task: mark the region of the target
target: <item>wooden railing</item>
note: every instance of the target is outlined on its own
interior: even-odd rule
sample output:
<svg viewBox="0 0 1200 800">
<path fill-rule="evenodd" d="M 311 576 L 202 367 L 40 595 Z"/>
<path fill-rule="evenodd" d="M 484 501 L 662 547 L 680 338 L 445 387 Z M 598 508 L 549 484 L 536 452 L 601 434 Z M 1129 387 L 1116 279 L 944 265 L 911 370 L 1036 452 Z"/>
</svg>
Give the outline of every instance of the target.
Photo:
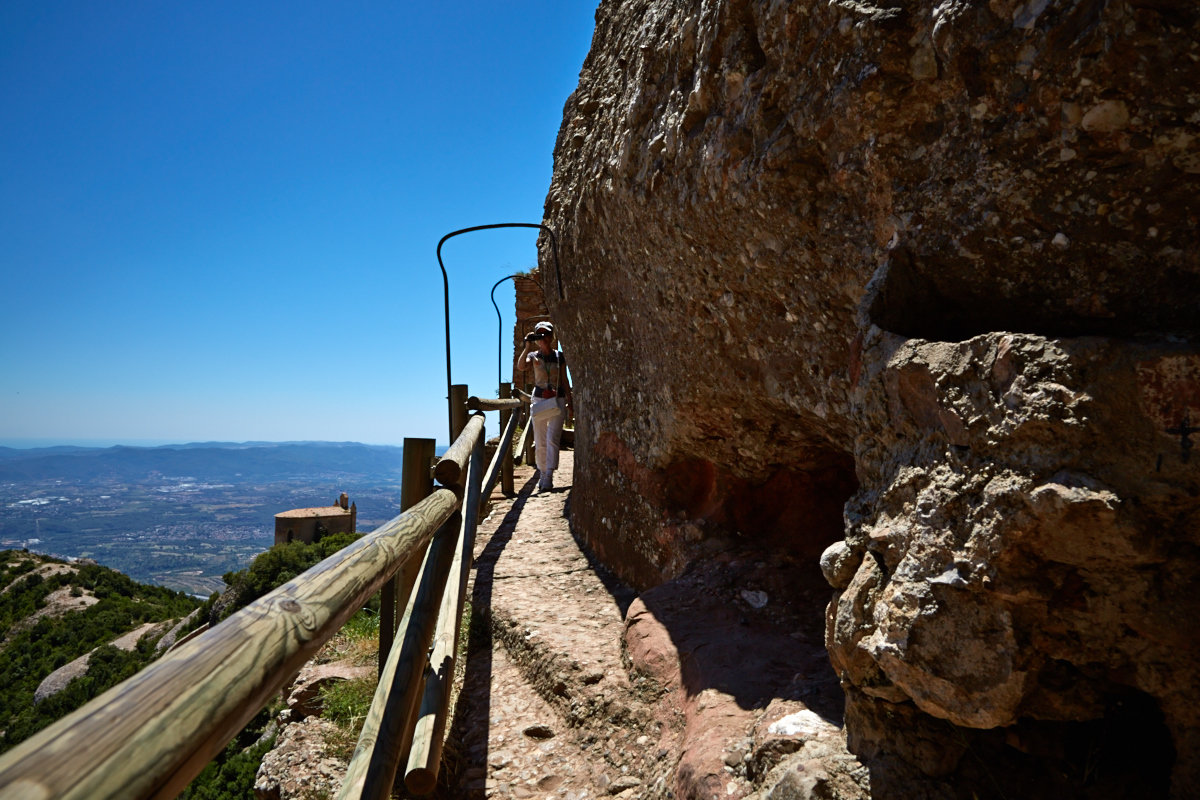
<svg viewBox="0 0 1200 800">
<path fill-rule="evenodd" d="M 433 472 L 441 485 L 381 527 L 239 611 L 209 631 L 171 650 L 144 670 L 0 756 L 0 799 L 67 798 L 128 800 L 175 797 L 367 601 L 406 567 L 415 577 L 415 591 L 398 590 L 393 600 L 406 611 L 383 662 L 381 679 L 339 798 L 387 798 L 400 763 L 407 759 L 406 782 L 414 793 L 429 792 L 435 784 L 475 531 L 482 499 L 489 496 L 506 463 L 511 476 L 511 444 L 518 415 L 509 412 L 496 454 L 485 473 L 482 467 L 483 413 L 472 414 Z M 520 401 L 480 401 L 475 405 L 510 411 L 520 407 Z"/>
</svg>

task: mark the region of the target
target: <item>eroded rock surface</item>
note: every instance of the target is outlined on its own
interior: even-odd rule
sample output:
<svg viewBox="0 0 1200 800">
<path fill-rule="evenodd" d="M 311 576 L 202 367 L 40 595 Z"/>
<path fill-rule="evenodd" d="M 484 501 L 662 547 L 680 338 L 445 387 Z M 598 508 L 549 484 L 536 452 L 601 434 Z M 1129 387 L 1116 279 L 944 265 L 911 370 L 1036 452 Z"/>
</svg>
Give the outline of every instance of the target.
<svg viewBox="0 0 1200 800">
<path fill-rule="evenodd" d="M 347 767 L 347 759 L 331 752 L 327 741 L 334 736 L 335 724 L 317 716 L 312 716 L 283 726 L 273 748 L 264 757 L 257 772 L 255 784 L 255 796 L 263 800 L 304 800 L 315 797 L 334 797 L 341 786 Z"/>
<path fill-rule="evenodd" d="M 762 562 L 744 554 L 697 563 L 683 575 L 641 594 L 626 614 L 625 645 L 633 672 L 650 680 L 664 694 L 657 704 L 663 719 L 661 746 L 679 754 L 672 773 L 674 798 L 819 798 L 861 800 L 870 797 L 869 771 L 848 751 L 842 721 L 843 696 L 821 645 L 820 610 L 825 601 L 809 565 Z M 809 586 L 807 591 L 796 591 L 796 583 Z"/>
<path fill-rule="evenodd" d="M 793 530 L 801 516 L 840 526 L 820 502 L 829 492 L 852 493 L 852 443 L 859 426 L 850 391 L 861 362 L 856 310 L 873 275 L 877 283 L 866 312 L 881 328 L 909 336 L 957 340 L 990 330 L 1109 335 L 1195 326 L 1200 309 L 1200 265 L 1195 246 L 1200 166 L 1200 45 L 1195 4 L 1173 0 L 1045 2 L 753 2 L 722 3 L 604 2 L 578 88 L 566 105 L 545 216 L 557 232 L 567 298 L 552 309 L 571 344 L 581 411 L 579 520 L 643 585 L 678 572 L 707 530 L 691 530 L 697 520 L 756 537 Z M 634 512 L 616 507 L 637 496 Z"/>
<path fill-rule="evenodd" d="M 1196 428 L 1200 423 L 1196 333 L 1200 323 L 1200 59 L 1200 8 L 1184 0 L 835 0 L 684 2 L 601 2 L 593 46 L 564 114 L 545 219 L 556 231 L 567 297 L 550 308 L 571 348 L 579 416 L 573 522 L 602 559 L 640 589 L 680 575 L 690 563 L 746 543 L 814 562 L 829 544 L 821 566 L 837 591 L 827 619 L 830 656 L 848 691 L 846 722 L 851 748 L 868 760 L 878 796 L 1002 796 L 1191 796 L 1200 792 L 1194 667 L 1198 517 Z"/>
<path fill-rule="evenodd" d="M 361 664 L 343 660 L 329 662 L 315 660 L 306 664 L 285 690 L 286 706 L 280 713 L 265 736 L 276 734 L 275 742 L 260 763 L 255 780 L 255 794 L 261 800 L 306 800 L 310 798 L 335 796 L 343 781 L 348 764 L 348 755 L 329 743 L 345 738 L 335 723 L 322 717 L 323 705 L 321 689 L 340 682 L 374 677 L 378 668 L 376 664 Z"/>
<path fill-rule="evenodd" d="M 867 429 L 855 450 L 863 486 L 846 508 L 849 525 L 843 549 L 858 566 L 849 582 L 830 576 L 839 591 L 829 609 L 827 641 L 834 668 L 851 687 L 848 713 L 861 752 L 902 751 L 929 776 L 953 776 L 968 747 L 994 750 L 963 729 L 1003 730 L 1006 745 L 1046 760 L 1045 785 L 1125 784 L 1133 796 L 1164 796 L 1173 765 L 1176 793 L 1195 784 L 1195 744 L 1200 722 L 1194 651 L 1200 636 L 1200 601 L 1190 589 L 1200 576 L 1196 554 L 1200 466 L 1169 427 L 1177 408 L 1200 399 L 1200 356 L 1184 344 L 992 334 L 954 343 L 907 340 L 878 332 L 870 338 L 861 407 Z M 958 726 L 959 747 L 921 753 L 886 720 L 899 703 Z M 988 757 L 1002 764 L 1006 754 L 999 750 Z"/>
</svg>

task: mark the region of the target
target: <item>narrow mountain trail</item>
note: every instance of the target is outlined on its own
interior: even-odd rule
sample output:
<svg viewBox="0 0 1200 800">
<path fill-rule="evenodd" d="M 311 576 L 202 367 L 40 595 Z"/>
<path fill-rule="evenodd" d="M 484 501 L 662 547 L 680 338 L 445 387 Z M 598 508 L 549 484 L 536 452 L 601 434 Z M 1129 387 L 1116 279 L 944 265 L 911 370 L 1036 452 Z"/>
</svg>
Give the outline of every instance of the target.
<svg viewBox="0 0 1200 800">
<path fill-rule="evenodd" d="M 632 680 L 621 658 L 624 615 L 636 595 L 588 558 L 570 533 L 567 517 L 574 454 L 563 451 L 554 491 L 537 492 L 532 468 L 516 468 L 517 496 L 494 493 L 492 511 L 477 535 L 472 588 L 472 635 L 449 747 L 449 771 L 441 788 L 444 797 L 479 798 L 563 797 L 577 799 L 611 796 L 627 798 L 654 796 L 655 783 L 664 786 L 670 766 L 655 759 L 658 730 L 645 694 L 648 690 Z"/>
<path fill-rule="evenodd" d="M 870 774 L 847 749 L 842 717 L 844 698 L 824 647 L 824 615 L 830 591 L 813 560 L 754 549 L 726 540 L 679 576 L 639 593 L 624 585 L 578 543 L 569 525 L 574 453 L 565 450 L 555 478 L 560 488 L 538 493 L 532 468 L 517 467 L 514 496 L 493 492 L 488 516 L 478 527 L 471 578 L 469 631 L 437 787 L 430 796 L 440 800 L 500 800 L 529 798 L 651 800 L 863 800 L 870 796 Z M 335 662 L 346 680 L 363 667 L 332 651 L 291 692 L 287 724 L 257 773 L 257 796 L 306 800 L 335 794 L 349 754 L 337 753 L 321 730 L 332 726 L 304 705 Z M 401 776 L 394 796 L 405 797 Z"/>
<path fill-rule="evenodd" d="M 749 553 L 727 555 L 639 596 L 591 558 L 574 537 L 568 522 L 574 453 L 564 450 L 554 491 L 538 493 L 532 468 L 516 468 L 516 496 L 493 493 L 492 510 L 477 534 L 471 591 L 472 619 L 464 676 L 448 740 L 437 798 L 565 798 L 572 800 L 614 797 L 626 800 L 825 797 L 866 798 L 867 771 L 846 750 L 841 717 L 842 695 L 823 647 L 823 611 L 829 591 L 814 565 L 784 563 Z"/>
</svg>

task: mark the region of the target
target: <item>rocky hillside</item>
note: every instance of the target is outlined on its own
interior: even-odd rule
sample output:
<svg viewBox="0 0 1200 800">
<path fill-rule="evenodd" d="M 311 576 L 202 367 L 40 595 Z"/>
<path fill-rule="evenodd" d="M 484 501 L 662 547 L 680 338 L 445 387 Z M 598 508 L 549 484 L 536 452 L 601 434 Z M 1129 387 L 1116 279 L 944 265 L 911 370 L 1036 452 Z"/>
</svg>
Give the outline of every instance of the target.
<svg viewBox="0 0 1200 800">
<path fill-rule="evenodd" d="M 0 551 L 0 686 L 0 750 L 7 749 L 131 675 L 171 645 L 194 618 L 200 603 L 189 596 L 164 588 L 138 584 L 120 573 L 87 561 L 67 563 L 26 551 Z"/>
<path fill-rule="evenodd" d="M 1200 789 L 1200 676 L 1195 665 L 1200 567 L 1200 456 L 1192 452 L 1200 424 L 1200 11 L 1191 0 L 729 0 L 723 3 L 604 0 L 579 86 L 565 107 L 545 219 L 557 233 L 566 298 L 551 307 L 573 357 L 579 418 L 572 520 L 598 554 L 634 585 L 652 587 L 735 541 L 822 563 L 834 591 L 826 625 L 830 658 L 846 689 L 850 745 L 870 767 L 877 796 L 1194 796 Z"/>
</svg>

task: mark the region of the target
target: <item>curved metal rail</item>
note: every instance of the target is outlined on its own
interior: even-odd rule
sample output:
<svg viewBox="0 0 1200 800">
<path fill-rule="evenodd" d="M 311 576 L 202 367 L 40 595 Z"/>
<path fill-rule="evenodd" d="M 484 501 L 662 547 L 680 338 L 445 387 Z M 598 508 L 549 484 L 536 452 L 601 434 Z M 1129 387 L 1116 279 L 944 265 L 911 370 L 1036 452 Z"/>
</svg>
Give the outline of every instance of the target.
<svg viewBox="0 0 1200 800">
<path fill-rule="evenodd" d="M 517 274 L 513 274 L 500 279 L 493 286 L 491 290 L 491 301 L 496 311 L 498 322 L 497 355 L 497 366 L 498 370 L 497 381 L 497 385 L 503 384 L 502 373 L 502 352 L 503 326 L 501 313 L 495 300 L 494 293 L 497 287 L 503 282 L 510 279 L 514 281 L 514 286 L 517 278 L 523 277 L 534 282 L 544 294 L 545 290 L 541 283 L 531 276 L 522 276 Z"/>
<path fill-rule="evenodd" d="M 442 237 L 437 246 L 437 258 L 443 276 L 445 328 L 446 370 L 446 381 L 448 409 L 450 420 L 450 441 L 456 438 L 453 428 L 453 402 L 451 398 L 451 352 L 449 286 L 448 275 L 441 254 L 442 248 L 446 241 L 456 236 L 483 230 L 510 228 L 530 228 L 545 231 L 550 237 L 560 300 L 564 298 L 557 248 L 557 242 L 553 230 L 544 224 L 536 223 L 497 223 L 469 227 L 450 232 Z"/>
</svg>

